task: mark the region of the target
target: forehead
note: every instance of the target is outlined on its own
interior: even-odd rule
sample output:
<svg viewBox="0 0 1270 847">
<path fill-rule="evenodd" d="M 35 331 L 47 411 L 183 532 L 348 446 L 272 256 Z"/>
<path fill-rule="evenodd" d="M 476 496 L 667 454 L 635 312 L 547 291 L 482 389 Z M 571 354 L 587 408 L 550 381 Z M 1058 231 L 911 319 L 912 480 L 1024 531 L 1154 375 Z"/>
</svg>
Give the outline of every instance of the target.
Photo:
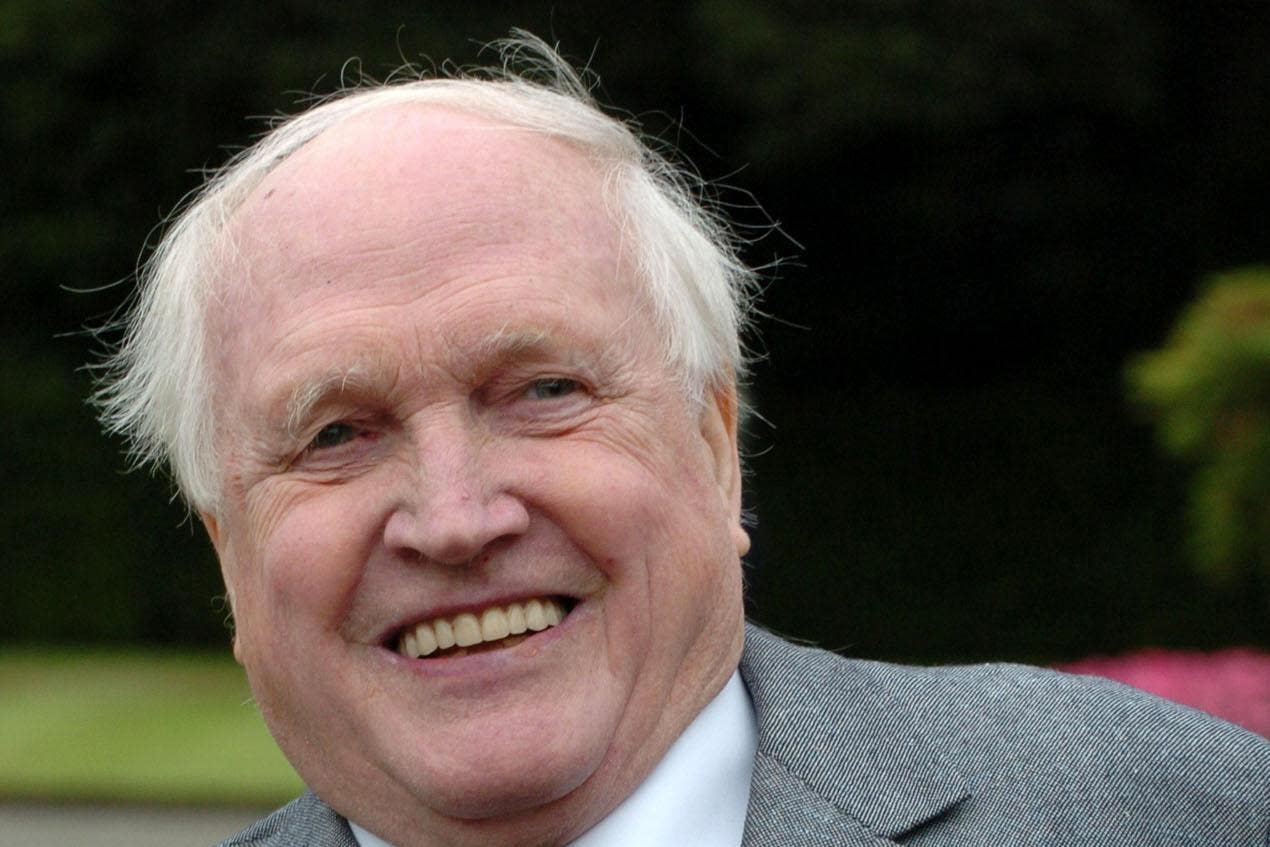
<svg viewBox="0 0 1270 847">
<path fill-rule="evenodd" d="M 478 247 L 481 260 L 571 249 L 616 259 L 615 231 L 606 211 L 599 165 L 564 142 L 523 128 L 435 106 L 387 106 L 353 117 L 323 133 L 284 161 L 263 180 L 234 215 L 229 240 L 233 247 L 229 287 L 260 292 L 283 277 L 302 276 L 306 270 L 364 267 L 387 254 L 411 249 L 421 262 L 436 262 Z"/>
<path fill-rule="evenodd" d="M 357 116 L 327 131 L 283 162 L 253 191 L 231 221 L 228 240 L 233 252 L 220 286 L 222 295 L 212 319 L 221 374 L 244 371 L 243 359 L 255 360 L 272 352 L 281 338 L 315 335 L 311 329 L 351 302 L 390 311 L 432 297 L 429 307 L 463 305 L 468 316 L 488 315 L 495 322 L 517 314 L 512 305 L 554 304 L 559 311 L 584 304 L 593 320 L 598 309 L 628 315 L 633 288 L 622 268 L 621 234 L 607 211 L 602 168 L 570 145 L 522 128 L 436 107 L 392 106 Z"/>
</svg>

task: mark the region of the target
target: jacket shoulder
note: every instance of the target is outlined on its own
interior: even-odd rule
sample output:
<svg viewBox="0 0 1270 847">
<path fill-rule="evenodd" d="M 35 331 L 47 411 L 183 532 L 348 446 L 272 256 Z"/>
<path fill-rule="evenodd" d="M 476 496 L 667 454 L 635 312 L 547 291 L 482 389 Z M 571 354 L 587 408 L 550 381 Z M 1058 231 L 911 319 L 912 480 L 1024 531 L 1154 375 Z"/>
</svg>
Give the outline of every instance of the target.
<svg viewBox="0 0 1270 847">
<path fill-rule="evenodd" d="M 904 714 L 903 727 L 961 776 L 970 797 L 949 816 L 948 825 L 1014 820 L 1020 832 L 1051 832 L 1056 840 L 1038 843 L 1087 843 L 1084 833 L 1138 831 L 1142 844 L 1266 844 L 1270 827 L 1270 741 L 1211 716 L 1110 681 L 1020 665 L 992 664 L 927 668 L 849 659 L 815 648 L 794 646 L 754 628 L 747 634 L 746 663 L 762 737 L 765 714 L 772 743 L 789 760 L 816 715 L 834 715 L 838 742 L 878 745 L 884 758 L 887 740 L 870 736 L 869 725 L 901 725 L 890 716 Z"/>
<path fill-rule="evenodd" d="M 1058 768 L 1092 777 L 1115 775 L 1118 765 L 1131 770 L 1149 765 L 1200 777 L 1224 775 L 1259 791 L 1270 805 L 1270 740 L 1202 712 L 1113 681 L 1030 666 L 1000 663 L 928 668 L 859 661 L 855 671 L 878 685 L 887 687 L 945 749 L 971 763 L 994 753 L 1009 760 L 1044 756 Z"/>
<path fill-rule="evenodd" d="M 935 742 L 962 768 L 985 807 L 1006 808 L 1024 801 L 1034 805 L 1034 821 L 1067 836 L 1098 827 L 1107 832 L 1112 818 L 1134 819 L 1133 828 L 1156 843 L 1264 844 L 1270 836 L 1270 741 L 1211 716 L 1112 681 L 1017 665 L 992 664 L 938 669 L 869 668 L 865 672 L 891 681 Z"/>
<path fill-rule="evenodd" d="M 218 847 L 358 847 L 351 830 L 345 820 L 309 791 L 241 832 L 222 842 Z"/>
</svg>

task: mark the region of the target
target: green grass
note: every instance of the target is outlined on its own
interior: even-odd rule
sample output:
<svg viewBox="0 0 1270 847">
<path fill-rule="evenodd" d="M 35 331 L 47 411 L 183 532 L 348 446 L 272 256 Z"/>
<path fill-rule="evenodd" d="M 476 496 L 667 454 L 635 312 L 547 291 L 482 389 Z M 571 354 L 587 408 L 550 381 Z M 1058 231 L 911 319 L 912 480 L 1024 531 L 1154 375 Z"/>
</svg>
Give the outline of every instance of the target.
<svg viewBox="0 0 1270 847">
<path fill-rule="evenodd" d="M 274 805 L 301 792 L 301 782 L 274 745 L 252 702 L 243 672 L 227 657 L 206 654 L 132 651 L 0 648 L 0 798 L 153 803 Z"/>
</svg>

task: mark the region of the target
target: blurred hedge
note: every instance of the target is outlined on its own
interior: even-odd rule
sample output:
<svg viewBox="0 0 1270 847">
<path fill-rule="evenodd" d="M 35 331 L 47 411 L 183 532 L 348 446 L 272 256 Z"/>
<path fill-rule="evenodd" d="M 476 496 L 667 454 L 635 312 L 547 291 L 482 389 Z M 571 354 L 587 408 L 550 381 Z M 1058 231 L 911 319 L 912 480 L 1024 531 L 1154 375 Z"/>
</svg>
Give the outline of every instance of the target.
<svg viewBox="0 0 1270 847">
<path fill-rule="evenodd" d="M 864 654 L 936 658 L 967 655 L 1059 656 L 1153 640 L 1181 645 L 1270 639 L 1264 617 L 1243 604 L 1260 585 L 1229 590 L 1192 581 L 1182 543 L 1185 479 L 1154 454 L 1149 435 L 1125 413 L 1118 376 L 1127 355 L 1157 344 L 1203 273 L 1270 257 L 1270 6 L 1259 2 L 951 2 L 653 0 L 617 7 L 578 2 L 377 3 L 368 8 L 330 2 L 217 3 L 3 0 L 0 12 L 0 151 L 6 164 L 1 247 L 0 374 L 11 436 L 0 449 L 13 507 L 0 513 L 11 611 L 0 620 L 0 640 L 224 642 L 215 563 L 162 482 L 131 474 L 82 406 L 91 341 L 72 332 L 116 309 L 128 286 L 75 294 L 127 278 L 155 225 L 199 179 L 196 169 L 218 163 L 261 128 L 243 117 L 289 109 L 301 91 L 335 88 L 347 60 L 379 77 L 407 59 L 479 60 L 477 43 L 521 25 L 554 39 L 601 75 L 600 93 L 685 150 L 757 239 L 748 255 L 757 265 L 786 257 L 768 289 L 765 352 L 752 390 L 772 428 L 755 425 L 750 499 L 760 518 L 750 591 L 758 617 Z M 801 246 L 767 228 L 771 217 Z"/>
<path fill-rule="evenodd" d="M 1202 295 L 1185 309 L 1164 347 L 1135 359 L 1128 373 L 1137 400 L 1156 414 L 1160 444 L 1171 454 L 1189 461 L 1195 469 L 1190 491 L 1191 548 L 1197 563 L 1209 574 L 1228 580 L 1270 577 L 1270 267 L 1249 267 L 1209 277 Z"/>
</svg>

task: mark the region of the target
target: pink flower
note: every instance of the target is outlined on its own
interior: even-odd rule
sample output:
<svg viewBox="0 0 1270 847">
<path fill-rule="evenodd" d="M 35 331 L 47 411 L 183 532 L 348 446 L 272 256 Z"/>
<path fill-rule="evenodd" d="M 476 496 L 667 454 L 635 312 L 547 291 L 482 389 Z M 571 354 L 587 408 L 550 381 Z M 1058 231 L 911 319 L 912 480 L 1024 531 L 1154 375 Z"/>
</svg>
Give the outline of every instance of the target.
<svg viewBox="0 0 1270 847">
<path fill-rule="evenodd" d="M 1270 655 L 1250 648 L 1230 648 L 1210 653 L 1179 651 L 1150 648 L 1116 657 L 1095 656 L 1055 666 L 1058 670 L 1113 679 L 1176 702 L 1196 708 L 1270 737 Z"/>
</svg>

